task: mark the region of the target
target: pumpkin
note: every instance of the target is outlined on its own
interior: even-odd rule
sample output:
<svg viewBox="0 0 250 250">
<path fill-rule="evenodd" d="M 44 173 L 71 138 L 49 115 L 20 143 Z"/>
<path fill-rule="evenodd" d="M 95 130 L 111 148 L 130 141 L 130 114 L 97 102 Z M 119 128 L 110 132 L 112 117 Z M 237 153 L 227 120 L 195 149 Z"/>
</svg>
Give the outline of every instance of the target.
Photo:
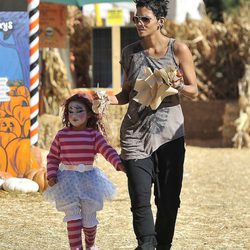
<svg viewBox="0 0 250 250">
<path fill-rule="evenodd" d="M 23 131 L 24 137 L 29 137 L 30 131 L 30 119 L 27 119 L 24 124 L 23 127 Z"/>
<path fill-rule="evenodd" d="M 4 148 L 0 145 L 0 177 L 2 177 L 1 175 L 1 171 L 5 171 L 7 166 L 7 156 Z"/>
<path fill-rule="evenodd" d="M 36 182 L 39 186 L 39 192 L 43 192 L 48 187 L 47 174 L 46 169 L 43 167 L 39 169 L 31 169 L 27 171 L 24 175 L 24 177 L 32 180 Z"/>
<path fill-rule="evenodd" d="M 17 137 L 16 134 L 15 134 L 11 132 L 6 132 L 0 131 L 0 146 L 3 146 L 1 147 L 6 148 L 7 145 L 13 140 Z"/>
<path fill-rule="evenodd" d="M 17 87 L 16 92 L 17 95 L 21 95 L 27 98 L 29 98 L 30 94 L 30 92 L 28 88 L 26 86 L 22 85 L 22 86 Z"/>
<path fill-rule="evenodd" d="M 37 183 L 29 179 L 25 178 L 20 178 L 12 177 L 8 179 L 3 183 L 3 189 L 10 192 L 22 192 L 26 193 L 33 192 L 37 192 L 39 189 L 39 187 Z"/>
<path fill-rule="evenodd" d="M 13 109 L 17 106 L 22 106 L 24 107 L 29 106 L 29 102 L 28 101 L 25 97 L 21 96 L 11 96 L 11 98 L 9 102 L 3 102 L 4 110 L 4 111 L 10 115 L 14 114 L 13 113 Z"/>
<path fill-rule="evenodd" d="M 7 115 L 8 116 L 4 116 L 6 117 L 1 118 L 0 123 L 0 131 L 7 132 L 7 133 L 10 132 L 14 133 L 18 137 L 22 136 L 21 135 L 21 126 L 19 122 L 15 117 Z"/>
<path fill-rule="evenodd" d="M 5 111 L 0 109 L 0 117 L 5 117 L 7 114 Z"/>
<path fill-rule="evenodd" d="M 20 125 L 23 125 L 26 120 L 29 119 L 30 119 L 30 107 L 28 106 L 16 106 L 13 110 L 13 116 L 19 121 Z"/>
<path fill-rule="evenodd" d="M 30 140 L 27 138 L 16 138 L 13 140 L 7 145 L 6 150 L 7 155 L 8 159 L 7 172 L 8 172 L 14 176 L 23 176 L 25 172 L 32 168 L 37 169 L 41 167 L 36 160 L 34 155 L 31 153 L 30 146 Z"/>
</svg>

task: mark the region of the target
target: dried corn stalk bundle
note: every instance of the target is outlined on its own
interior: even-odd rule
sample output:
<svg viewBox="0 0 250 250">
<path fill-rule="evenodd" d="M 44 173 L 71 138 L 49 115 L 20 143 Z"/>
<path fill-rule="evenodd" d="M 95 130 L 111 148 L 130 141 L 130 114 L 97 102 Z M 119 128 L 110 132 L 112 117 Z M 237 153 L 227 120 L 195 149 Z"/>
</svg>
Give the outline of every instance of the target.
<svg viewBox="0 0 250 250">
<path fill-rule="evenodd" d="M 66 98 L 70 97 L 71 86 L 69 82 L 67 77 L 67 73 L 65 65 L 59 54 L 58 49 L 44 49 L 42 57 L 45 63 L 44 78 L 43 94 L 43 98 L 45 113 L 49 114 L 58 115 L 59 113 L 60 107 Z"/>
<path fill-rule="evenodd" d="M 69 39 L 71 51 L 71 62 L 72 70 L 75 76 L 76 87 L 81 88 L 91 87 L 91 74 L 90 70 L 91 58 L 91 49 L 92 29 L 94 22 L 94 18 L 89 17 L 85 16 L 83 18 L 82 12 L 77 8 L 72 6 L 68 8 L 68 21 L 67 23 L 68 27 Z"/>
<path fill-rule="evenodd" d="M 245 2 L 236 14 L 225 15 L 224 19 L 224 23 L 213 23 L 208 19 L 204 18 L 204 21 L 199 21 L 187 20 L 185 24 L 179 25 L 171 21 L 166 22 L 165 29 L 168 35 L 184 41 L 188 44 L 193 56 L 198 80 L 198 84 L 200 91 L 198 99 L 207 101 L 209 100 L 238 99 L 238 83 L 244 74 L 246 64 L 249 53 L 248 49 L 250 42 L 250 26 L 249 19 L 250 3 Z"/>
</svg>

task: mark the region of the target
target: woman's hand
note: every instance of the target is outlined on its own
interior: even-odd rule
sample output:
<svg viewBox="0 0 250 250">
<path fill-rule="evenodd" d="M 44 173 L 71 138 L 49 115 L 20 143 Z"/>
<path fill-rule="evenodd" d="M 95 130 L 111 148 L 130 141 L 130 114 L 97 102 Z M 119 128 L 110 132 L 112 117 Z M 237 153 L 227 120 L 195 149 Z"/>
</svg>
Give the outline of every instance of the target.
<svg viewBox="0 0 250 250">
<path fill-rule="evenodd" d="M 48 184 L 51 188 L 53 186 L 58 182 L 56 177 L 53 177 L 48 180 Z"/>
<path fill-rule="evenodd" d="M 92 109 L 94 113 L 99 114 L 103 114 L 105 112 L 108 105 L 109 104 L 109 100 L 108 96 L 105 91 L 96 91 L 93 95 L 93 104 Z"/>
</svg>

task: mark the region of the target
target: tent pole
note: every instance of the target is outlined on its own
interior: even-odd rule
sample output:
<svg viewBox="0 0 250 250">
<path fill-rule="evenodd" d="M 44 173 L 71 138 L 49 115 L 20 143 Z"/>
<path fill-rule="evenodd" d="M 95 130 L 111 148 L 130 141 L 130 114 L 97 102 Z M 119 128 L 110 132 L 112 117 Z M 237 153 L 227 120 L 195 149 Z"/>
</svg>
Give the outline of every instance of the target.
<svg viewBox="0 0 250 250">
<path fill-rule="evenodd" d="M 30 64 L 30 141 L 31 145 L 36 145 L 38 141 L 38 125 L 39 103 L 39 10 L 39 6 L 40 0 L 28 0 L 29 23 L 29 36 Z"/>
</svg>

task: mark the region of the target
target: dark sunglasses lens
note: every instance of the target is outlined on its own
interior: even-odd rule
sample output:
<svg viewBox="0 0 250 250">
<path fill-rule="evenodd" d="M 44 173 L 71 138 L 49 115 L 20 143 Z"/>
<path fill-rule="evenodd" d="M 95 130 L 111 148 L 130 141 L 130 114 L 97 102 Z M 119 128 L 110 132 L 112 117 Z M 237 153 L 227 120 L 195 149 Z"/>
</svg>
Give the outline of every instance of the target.
<svg viewBox="0 0 250 250">
<path fill-rule="evenodd" d="M 145 24 L 150 22 L 150 18 L 145 16 L 145 17 L 144 16 L 140 18 L 142 19 L 141 20 L 144 24 L 145 22 Z"/>
<path fill-rule="evenodd" d="M 138 23 L 140 21 L 144 23 L 145 24 L 149 23 L 150 22 L 150 18 L 146 16 L 134 16 L 132 20 L 133 20 L 134 23 Z"/>
</svg>

